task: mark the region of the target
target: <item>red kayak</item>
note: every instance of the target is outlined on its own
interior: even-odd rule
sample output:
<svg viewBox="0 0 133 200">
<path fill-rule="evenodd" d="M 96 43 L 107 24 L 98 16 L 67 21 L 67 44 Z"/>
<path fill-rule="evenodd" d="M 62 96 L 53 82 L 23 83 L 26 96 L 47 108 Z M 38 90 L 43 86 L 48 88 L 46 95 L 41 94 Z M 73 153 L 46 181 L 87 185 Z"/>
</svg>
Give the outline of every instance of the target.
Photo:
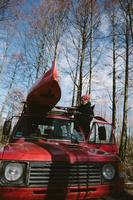
<svg viewBox="0 0 133 200">
<path fill-rule="evenodd" d="M 37 81 L 37 83 L 33 86 L 28 94 L 26 102 L 27 104 L 27 108 L 29 111 L 42 113 L 50 111 L 57 103 L 60 100 L 61 96 L 61 90 L 58 81 L 58 77 L 56 65 L 55 59 L 53 62 L 52 68 L 43 75 L 41 79 Z"/>
</svg>

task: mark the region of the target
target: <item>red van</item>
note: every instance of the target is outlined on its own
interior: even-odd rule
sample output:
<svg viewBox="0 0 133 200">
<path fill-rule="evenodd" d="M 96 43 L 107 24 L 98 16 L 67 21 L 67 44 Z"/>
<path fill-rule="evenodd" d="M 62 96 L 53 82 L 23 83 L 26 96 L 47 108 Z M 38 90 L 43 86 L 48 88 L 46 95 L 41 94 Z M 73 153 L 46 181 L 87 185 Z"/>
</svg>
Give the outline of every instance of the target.
<svg viewBox="0 0 133 200">
<path fill-rule="evenodd" d="M 117 194 L 123 192 L 123 171 L 120 159 L 117 154 L 117 148 L 111 124 L 105 121 L 104 119 L 96 117 L 92 120 L 90 132 L 86 141 L 82 129 L 72 113 L 70 114 L 66 111 L 53 110 L 48 113 L 40 115 L 23 112 L 16 123 L 14 119 L 6 121 L 3 128 L 3 135 L 9 135 L 10 132 L 8 143 L 0 149 L 0 200 L 39 200 L 50 199 L 67 200 L 96 199 L 104 197 L 110 194 Z"/>
</svg>

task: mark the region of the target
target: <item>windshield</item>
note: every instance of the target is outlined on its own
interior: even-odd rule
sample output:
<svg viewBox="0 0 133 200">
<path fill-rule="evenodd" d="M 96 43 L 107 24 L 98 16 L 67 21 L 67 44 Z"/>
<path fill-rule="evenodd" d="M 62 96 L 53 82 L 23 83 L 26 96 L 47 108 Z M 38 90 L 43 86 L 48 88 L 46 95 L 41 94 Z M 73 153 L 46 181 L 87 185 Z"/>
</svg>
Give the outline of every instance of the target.
<svg viewBox="0 0 133 200">
<path fill-rule="evenodd" d="M 14 130 L 14 134 L 13 135 L 18 138 L 24 137 L 27 138 L 40 138 L 49 139 L 68 140 L 77 140 L 78 142 L 84 140 L 84 138 L 83 134 L 81 134 L 77 125 L 75 121 L 63 119 L 45 118 L 39 118 L 41 119 L 30 117 L 23 117 L 18 124 Z"/>
<path fill-rule="evenodd" d="M 94 123 L 92 126 L 92 127 L 89 139 L 89 143 L 104 144 L 114 144 L 114 138 L 113 134 L 112 125 L 110 124 L 106 124 Z"/>
</svg>

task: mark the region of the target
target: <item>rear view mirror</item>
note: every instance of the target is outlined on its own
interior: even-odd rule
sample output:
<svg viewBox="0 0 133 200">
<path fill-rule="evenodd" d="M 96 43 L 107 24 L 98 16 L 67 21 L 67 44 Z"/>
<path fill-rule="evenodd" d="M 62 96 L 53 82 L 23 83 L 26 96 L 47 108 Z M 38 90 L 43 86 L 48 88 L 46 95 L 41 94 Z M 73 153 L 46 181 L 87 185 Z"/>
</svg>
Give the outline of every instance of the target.
<svg viewBox="0 0 133 200">
<path fill-rule="evenodd" d="M 101 140 L 105 141 L 106 139 L 106 130 L 104 126 L 100 126 L 99 128 L 98 126 L 98 130 L 99 140 Z"/>
</svg>

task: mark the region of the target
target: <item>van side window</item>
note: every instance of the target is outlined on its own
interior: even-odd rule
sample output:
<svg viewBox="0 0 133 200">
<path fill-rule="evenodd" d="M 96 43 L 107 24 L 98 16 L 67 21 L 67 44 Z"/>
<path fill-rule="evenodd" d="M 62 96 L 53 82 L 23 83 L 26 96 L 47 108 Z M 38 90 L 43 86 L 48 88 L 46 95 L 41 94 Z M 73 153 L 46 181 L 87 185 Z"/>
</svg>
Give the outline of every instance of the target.
<svg viewBox="0 0 133 200">
<path fill-rule="evenodd" d="M 113 132 L 111 124 L 107 124 L 93 123 L 92 127 L 90 132 L 89 143 L 106 144 L 114 144 L 114 139 Z M 103 133 L 104 134 L 105 134 L 106 131 L 106 138 L 103 134 L 103 137 L 101 137 L 102 131 L 99 135 L 99 130 L 104 130 Z"/>
</svg>

